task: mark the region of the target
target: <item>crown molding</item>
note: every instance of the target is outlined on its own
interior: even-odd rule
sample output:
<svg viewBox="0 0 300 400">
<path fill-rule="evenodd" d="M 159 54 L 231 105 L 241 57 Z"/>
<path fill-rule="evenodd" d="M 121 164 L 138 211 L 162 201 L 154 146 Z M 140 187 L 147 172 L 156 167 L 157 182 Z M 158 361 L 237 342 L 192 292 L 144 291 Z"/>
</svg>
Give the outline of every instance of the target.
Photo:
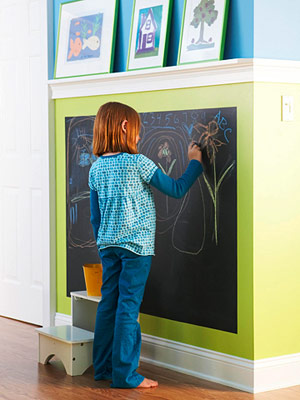
<svg viewBox="0 0 300 400">
<path fill-rule="evenodd" d="M 267 59 L 232 59 L 219 61 L 170 67 L 148 69 L 133 71 L 87 76 L 73 78 L 57 79 L 48 81 L 51 99 L 71 98 L 102 95 L 141 92 L 206 86 L 252 82 L 295 83 L 300 83 L 300 61 L 271 60 Z"/>
</svg>

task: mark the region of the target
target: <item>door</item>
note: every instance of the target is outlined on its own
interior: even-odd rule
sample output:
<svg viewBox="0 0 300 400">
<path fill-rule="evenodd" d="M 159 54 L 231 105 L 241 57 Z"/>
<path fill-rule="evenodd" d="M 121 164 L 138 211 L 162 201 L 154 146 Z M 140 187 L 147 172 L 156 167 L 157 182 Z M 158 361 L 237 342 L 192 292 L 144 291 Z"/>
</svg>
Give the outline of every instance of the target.
<svg viewBox="0 0 300 400">
<path fill-rule="evenodd" d="M 44 290 L 45 277 L 49 270 L 49 181 L 48 130 L 45 121 L 48 117 L 47 110 L 48 93 L 47 80 L 47 52 L 45 48 L 46 1 L 42 0 L 1 0 L 0 5 L 0 175 L 0 315 L 36 324 L 43 325 Z"/>
</svg>

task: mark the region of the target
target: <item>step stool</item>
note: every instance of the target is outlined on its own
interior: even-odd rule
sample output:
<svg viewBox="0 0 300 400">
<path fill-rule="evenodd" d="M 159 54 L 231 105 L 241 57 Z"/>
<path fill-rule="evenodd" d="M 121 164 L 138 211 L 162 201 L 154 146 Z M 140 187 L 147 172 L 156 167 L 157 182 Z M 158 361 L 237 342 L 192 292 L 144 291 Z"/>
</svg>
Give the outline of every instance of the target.
<svg viewBox="0 0 300 400">
<path fill-rule="evenodd" d="M 64 326 L 56 326 L 40 328 L 35 329 L 39 335 L 39 362 L 46 365 L 55 354 L 62 362 L 68 375 L 74 376 L 81 375 L 93 364 L 92 356 L 94 333 L 77 327 L 75 326 L 68 325 Z"/>
</svg>

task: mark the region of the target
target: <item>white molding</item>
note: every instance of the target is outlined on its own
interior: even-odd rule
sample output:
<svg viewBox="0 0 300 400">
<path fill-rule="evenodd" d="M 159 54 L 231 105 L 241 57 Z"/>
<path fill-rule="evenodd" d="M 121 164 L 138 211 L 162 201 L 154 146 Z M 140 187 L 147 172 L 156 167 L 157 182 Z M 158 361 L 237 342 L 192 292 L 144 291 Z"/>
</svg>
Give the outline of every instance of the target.
<svg viewBox="0 0 300 400">
<path fill-rule="evenodd" d="M 202 348 L 144 334 L 142 334 L 142 341 L 141 360 L 149 363 L 203 379 L 249 392 L 253 394 L 253 384 L 254 378 L 253 361 Z"/>
<path fill-rule="evenodd" d="M 300 353 L 253 361 L 234 356 L 165 339 L 142 334 L 142 344 L 141 359 L 146 362 L 183 373 L 218 383 L 252 393 L 256 393 L 279 389 L 300 384 Z"/>
<path fill-rule="evenodd" d="M 300 353 L 270 358 L 254 361 L 227 354 L 222 353 L 174 341 L 145 334 L 142 334 L 142 341 L 141 360 L 151 364 L 224 385 L 248 392 L 253 393 L 258 393 L 298 385 L 300 384 Z M 71 316 L 57 313 L 55 319 L 55 325 L 72 325 L 72 320 Z"/>
<path fill-rule="evenodd" d="M 53 325 L 56 308 L 56 265 L 55 242 L 55 233 L 53 239 L 53 233 L 55 230 L 55 162 L 54 153 L 55 149 L 54 134 L 54 101 L 48 97 L 50 90 L 48 84 L 48 63 L 49 59 L 48 48 L 49 31 L 48 29 L 49 23 L 42 24 L 42 40 L 43 58 L 42 56 L 44 78 L 43 87 L 44 91 L 43 104 L 43 126 L 40 131 L 43 132 L 44 142 L 44 147 L 46 148 L 48 157 L 44 159 L 44 170 L 45 174 L 48 178 L 48 183 L 45 190 L 44 205 L 44 210 L 45 242 L 43 270 L 43 326 Z M 53 21 L 53 4 L 45 0 L 41 0 L 41 21 Z M 52 30 L 49 32 L 52 34 Z"/>
<path fill-rule="evenodd" d="M 267 391 L 280 389 L 293 386 L 300 385 L 300 353 L 282 356 L 259 360 L 254 362 L 254 383 L 255 393 Z"/>
<path fill-rule="evenodd" d="M 55 326 L 68 325 L 72 325 L 72 318 L 71 316 L 59 313 L 56 313 L 54 322 Z"/>
<path fill-rule="evenodd" d="M 260 59 L 253 59 L 253 82 L 272 83 L 291 83 L 295 84 L 300 83 L 300 61 L 284 60 Z"/>
<path fill-rule="evenodd" d="M 45 277 L 44 284 L 46 292 L 44 296 L 43 326 L 51 326 L 55 324 L 56 306 L 56 296 L 57 292 L 56 283 L 56 188 L 55 165 L 55 103 L 51 96 L 51 90 L 48 84 L 48 80 L 49 76 L 52 72 L 54 62 L 53 57 L 54 42 L 53 29 L 53 20 L 54 6 L 52 1 L 42 0 L 43 8 L 43 16 L 40 21 L 45 21 L 43 26 L 44 40 L 43 46 L 44 52 L 45 74 L 46 72 L 45 83 L 45 95 L 44 99 L 45 103 L 45 124 L 44 129 L 47 136 L 48 158 L 45 162 L 47 163 L 48 189 L 47 196 L 47 215 L 45 212 L 45 219 L 47 219 L 47 234 L 48 238 L 47 243 L 48 244 L 46 261 L 44 264 L 44 271 Z"/>
<path fill-rule="evenodd" d="M 292 83 L 300 83 L 300 61 L 271 60 L 261 59 L 233 59 L 227 60 L 170 67 L 158 68 L 108 74 L 87 76 L 74 78 L 50 80 L 48 83 L 51 90 L 51 99 L 84 97 L 89 96 L 126 93 L 141 92 L 172 89 L 198 87 L 205 86 L 240 83 L 251 82 L 269 82 Z"/>
</svg>

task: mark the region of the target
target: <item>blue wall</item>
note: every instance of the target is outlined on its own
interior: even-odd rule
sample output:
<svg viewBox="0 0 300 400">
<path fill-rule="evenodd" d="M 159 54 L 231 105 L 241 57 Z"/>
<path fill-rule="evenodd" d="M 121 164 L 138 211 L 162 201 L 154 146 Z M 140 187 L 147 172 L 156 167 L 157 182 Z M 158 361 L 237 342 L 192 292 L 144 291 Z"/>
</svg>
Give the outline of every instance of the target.
<svg viewBox="0 0 300 400">
<path fill-rule="evenodd" d="M 300 0 L 255 0 L 254 17 L 254 57 L 259 58 L 281 59 L 296 60 L 300 60 Z"/>
<path fill-rule="evenodd" d="M 127 56 L 129 47 L 129 38 L 130 34 L 131 22 L 133 7 L 134 0 L 119 0 L 119 12 L 116 44 L 115 53 L 114 72 L 126 71 L 127 60 Z"/>
<path fill-rule="evenodd" d="M 227 31 L 224 55 L 224 59 L 241 58 L 253 58 L 254 56 L 254 6 L 254 0 L 231 0 L 229 4 L 229 11 L 227 27 Z"/>
<path fill-rule="evenodd" d="M 167 62 L 167 66 L 172 66 L 177 65 L 177 60 L 179 43 L 180 39 L 181 28 L 183 13 L 184 4 L 184 0 L 173 0 L 173 9 L 170 26 L 170 31 L 169 44 Z"/>
<path fill-rule="evenodd" d="M 254 0 L 231 0 L 230 2 L 224 58 L 226 59 L 235 58 L 254 58 L 254 5 L 253 7 Z M 120 2 L 115 56 L 114 71 L 117 72 L 126 70 L 127 59 L 132 11 L 134 0 L 119 0 Z M 178 48 L 180 37 L 184 0 L 173 0 L 173 10 L 171 22 L 170 37 L 169 47 L 167 61 L 168 66 L 177 65 L 177 60 Z M 60 4 L 68 2 L 70 0 L 53 0 L 54 8 L 54 39 L 55 47 L 53 56 L 55 60 L 56 41 L 58 28 L 59 13 Z M 259 3 L 266 3 L 270 0 L 255 0 Z M 287 0 L 295 3 L 299 0 Z M 279 4 L 280 0 L 272 0 Z M 53 77 L 53 71 L 49 74 Z M 270 25 L 275 22 L 270 21 Z M 261 16 L 262 23 L 264 18 Z"/>
</svg>

